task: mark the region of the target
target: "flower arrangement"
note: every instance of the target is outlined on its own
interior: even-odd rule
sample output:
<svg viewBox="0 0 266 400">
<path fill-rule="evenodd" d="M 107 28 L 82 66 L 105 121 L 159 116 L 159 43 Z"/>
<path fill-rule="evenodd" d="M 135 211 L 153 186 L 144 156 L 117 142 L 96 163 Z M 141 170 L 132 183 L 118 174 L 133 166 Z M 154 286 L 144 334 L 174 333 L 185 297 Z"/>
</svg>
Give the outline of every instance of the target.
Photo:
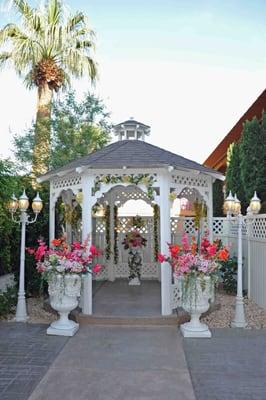
<svg viewBox="0 0 266 400">
<path fill-rule="evenodd" d="M 229 256 L 229 252 L 227 248 L 222 246 L 222 244 L 220 240 L 215 241 L 214 243 L 210 243 L 207 237 L 207 232 L 202 239 L 199 245 L 197 243 L 195 237 L 192 237 L 191 243 L 189 243 L 187 234 L 182 235 L 181 244 L 168 244 L 170 256 L 159 254 L 158 259 L 159 262 L 169 262 L 173 269 L 174 274 L 177 278 L 182 277 L 185 285 L 185 289 L 193 284 L 197 278 L 201 279 L 202 288 L 205 284 L 203 279 L 208 276 L 213 281 L 217 280 L 222 261 L 228 260 Z"/>
<path fill-rule="evenodd" d="M 92 262 L 94 258 L 102 254 L 103 253 L 93 245 L 89 246 L 88 240 L 85 240 L 83 243 L 75 242 L 71 245 L 66 243 L 66 239 L 64 237 L 52 240 L 52 248 L 49 248 L 42 240 L 38 240 L 38 249 L 27 249 L 28 253 L 34 255 L 37 263 L 36 270 L 41 273 L 44 280 L 49 282 L 52 275 L 57 274 L 65 275 L 66 274 L 78 274 L 97 273 L 101 271 L 102 267 L 99 263 L 92 266 Z"/>
<path fill-rule="evenodd" d="M 125 237 L 122 243 L 122 246 L 123 244 L 125 250 L 135 248 L 141 248 L 146 245 L 147 240 L 143 237 L 141 235 L 138 230 L 133 230 L 125 235 Z"/>
</svg>

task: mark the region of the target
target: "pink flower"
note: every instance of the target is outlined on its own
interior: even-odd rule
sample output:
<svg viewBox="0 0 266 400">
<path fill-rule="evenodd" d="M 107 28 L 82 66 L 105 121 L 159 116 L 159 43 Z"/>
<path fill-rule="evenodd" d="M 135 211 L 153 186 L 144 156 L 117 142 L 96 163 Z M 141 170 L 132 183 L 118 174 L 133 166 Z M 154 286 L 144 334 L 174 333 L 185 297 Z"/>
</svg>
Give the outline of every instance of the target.
<svg viewBox="0 0 266 400">
<path fill-rule="evenodd" d="M 207 252 L 210 257 L 216 256 L 215 255 L 217 250 L 217 246 L 215 245 L 209 245 L 211 246 L 207 247 Z"/>
<path fill-rule="evenodd" d="M 190 247 L 188 241 L 188 237 L 186 233 L 185 232 L 182 236 L 181 242 L 183 247 L 184 252 L 185 251 L 189 251 L 190 249 Z"/>
<path fill-rule="evenodd" d="M 92 267 L 92 272 L 95 273 L 97 273 L 101 271 L 102 267 L 100 264 L 95 264 L 93 268 Z"/>
<path fill-rule="evenodd" d="M 90 248 L 90 252 L 92 256 L 99 256 L 101 255 L 101 251 L 97 249 L 94 245 L 91 245 Z"/>
<path fill-rule="evenodd" d="M 161 263 L 165 262 L 167 258 L 162 254 L 158 254 L 157 256 L 157 260 Z"/>
</svg>

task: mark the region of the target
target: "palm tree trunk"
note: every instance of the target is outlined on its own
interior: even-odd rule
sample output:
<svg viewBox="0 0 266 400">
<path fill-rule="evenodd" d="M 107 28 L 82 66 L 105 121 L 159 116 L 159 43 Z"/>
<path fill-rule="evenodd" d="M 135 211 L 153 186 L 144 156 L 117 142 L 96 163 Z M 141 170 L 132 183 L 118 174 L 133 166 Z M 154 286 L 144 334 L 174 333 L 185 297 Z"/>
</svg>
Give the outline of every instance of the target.
<svg viewBox="0 0 266 400">
<path fill-rule="evenodd" d="M 48 171 L 50 152 L 50 145 L 51 123 L 51 111 L 53 92 L 49 87 L 47 83 L 44 86 L 38 87 L 37 112 L 36 118 L 35 133 L 35 139 L 33 151 L 33 159 L 32 168 L 33 178 L 36 179 L 39 175 L 43 174 Z"/>
</svg>

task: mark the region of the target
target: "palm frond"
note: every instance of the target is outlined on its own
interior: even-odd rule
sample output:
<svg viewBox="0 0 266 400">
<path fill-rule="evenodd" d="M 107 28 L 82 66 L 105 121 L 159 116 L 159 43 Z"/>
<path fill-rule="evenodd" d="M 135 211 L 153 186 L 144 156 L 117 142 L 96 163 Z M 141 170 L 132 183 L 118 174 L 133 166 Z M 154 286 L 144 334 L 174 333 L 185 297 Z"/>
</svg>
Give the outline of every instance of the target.
<svg viewBox="0 0 266 400">
<path fill-rule="evenodd" d="M 47 5 L 47 21 L 49 26 L 56 26 L 60 22 L 62 15 L 63 10 L 61 1 L 59 0 L 50 0 L 48 4 Z"/>
<path fill-rule="evenodd" d="M 66 28 L 67 32 L 70 32 L 77 29 L 80 24 L 85 22 L 85 17 L 83 13 L 81 12 L 77 12 L 77 13 L 69 18 L 66 24 Z"/>
</svg>

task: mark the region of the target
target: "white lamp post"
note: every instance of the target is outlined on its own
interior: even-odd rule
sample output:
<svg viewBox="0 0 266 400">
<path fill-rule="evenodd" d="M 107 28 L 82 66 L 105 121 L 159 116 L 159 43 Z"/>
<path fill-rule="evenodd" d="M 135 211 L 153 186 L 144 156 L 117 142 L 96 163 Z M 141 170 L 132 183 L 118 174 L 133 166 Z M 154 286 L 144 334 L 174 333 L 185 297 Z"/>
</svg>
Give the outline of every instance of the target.
<svg viewBox="0 0 266 400">
<path fill-rule="evenodd" d="M 241 204 L 236 195 L 233 198 L 231 191 L 230 192 L 224 203 L 224 209 L 230 222 L 232 222 L 231 215 L 236 216 L 236 220 L 238 228 L 238 256 L 237 279 L 237 293 L 236 300 L 235 317 L 231 324 L 232 327 L 244 328 L 247 324 L 245 318 L 243 296 L 242 271 L 242 228 L 244 225 L 248 225 L 252 223 L 254 219 L 254 214 L 258 213 L 261 207 L 261 203 L 255 192 L 253 197 L 247 210 L 247 218 L 245 222 L 241 211 Z"/>
<path fill-rule="evenodd" d="M 38 192 L 32 203 L 32 208 L 35 214 L 35 218 L 33 220 L 29 220 L 29 215 L 27 214 L 27 210 L 29 206 L 29 201 L 24 189 L 23 193 L 20 197 L 18 201 L 13 193 L 13 195 L 8 205 L 8 208 L 11 213 L 13 221 L 20 224 L 21 222 L 21 242 L 20 263 L 19 286 L 18 297 L 18 301 L 16 311 L 16 315 L 15 320 L 18 322 L 26 322 L 28 317 L 26 309 L 25 292 L 25 241 L 26 225 L 33 223 L 36 221 L 38 215 L 42 209 L 43 204 Z M 14 216 L 14 215 L 19 207 L 20 217 L 17 221 Z"/>
</svg>

